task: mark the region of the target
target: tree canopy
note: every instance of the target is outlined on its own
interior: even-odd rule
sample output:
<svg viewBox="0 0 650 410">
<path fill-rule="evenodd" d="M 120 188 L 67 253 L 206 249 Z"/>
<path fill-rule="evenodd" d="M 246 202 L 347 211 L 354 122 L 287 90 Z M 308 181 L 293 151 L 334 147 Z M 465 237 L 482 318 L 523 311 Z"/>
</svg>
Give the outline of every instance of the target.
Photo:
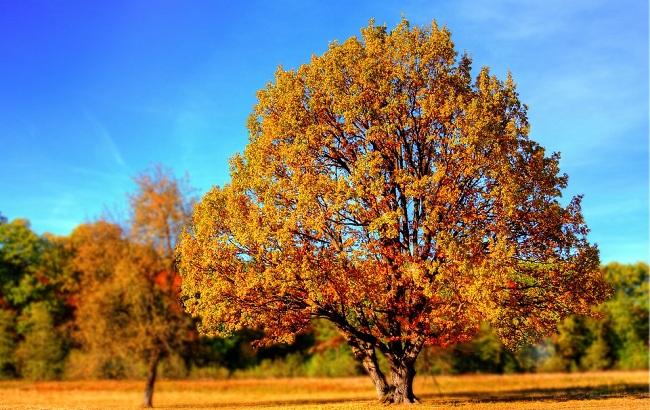
<svg viewBox="0 0 650 410">
<path fill-rule="evenodd" d="M 195 209 L 192 229 L 183 236 L 181 247 L 184 303 L 189 312 L 200 318 L 203 332 L 222 336 L 245 327 L 262 328 L 268 340 L 289 340 L 315 317 L 331 320 L 345 336 L 374 379 L 379 394 L 394 402 L 415 401 L 411 386 L 414 373 L 412 364 L 424 344 L 444 345 L 468 340 L 476 333 L 482 320 L 488 321 L 507 344 L 514 347 L 552 331 L 560 319 L 572 313 L 588 314 L 591 305 L 603 299 L 608 291 L 600 273 L 597 247 L 589 243 L 578 196 L 563 205 L 559 198 L 568 178 L 559 171 L 559 153 L 547 154 L 542 146 L 530 139 L 526 108 L 520 101 L 511 75 L 501 81 L 484 66 L 472 80 L 470 57 L 456 54 L 449 30 L 434 23 L 429 27 L 411 27 L 406 20 L 390 31 L 371 22 L 359 37 L 331 44 L 326 52 L 294 70 L 277 69 L 274 80 L 257 93 L 258 101 L 249 120 L 249 145 L 231 161 L 231 182 L 206 194 Z M 381 351 L 390 362 L 392 381 L 388 384 L 375 364 L 374 349 Z"/>
</svg>

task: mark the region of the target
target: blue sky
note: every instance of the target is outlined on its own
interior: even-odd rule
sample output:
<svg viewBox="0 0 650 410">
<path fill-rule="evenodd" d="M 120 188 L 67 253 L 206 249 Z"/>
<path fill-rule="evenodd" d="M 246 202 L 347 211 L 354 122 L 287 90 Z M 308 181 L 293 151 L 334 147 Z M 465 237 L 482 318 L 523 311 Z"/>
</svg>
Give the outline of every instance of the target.
<svg viewBox="0 0 650 410">
<path fill-rule="evenodd" d="M 487 64 L 501 77 L 511 69 L 524 102 L 530 106 L 531 136 L 550 150 L 562 152 L 562 170 L 571 176 L 566 194 L 584 193 L 584 213 L 591 230 L 590 239 L 599 244 L 603 262 L 648 260 L 648 10 L 647 1 L 428 1 L 310 2 L 232 2 L 178 1 L 37 2 L 33 1 L 0 1 L 0 212 L 10 218 L 27 217 L 36 231 L 66 234 L 76 225 L 100 215 L 104 210 L 123 209 L 126 193 L 133 189 L 132 176 L 153 163 L 167 163 L 178 175 L 187 172 L 200 193 L 228 180 L 228 158 L 247 144 L 246 119 L 255 101 L 255 92 L 271 79 L 277 66 L 296 67 L 327 48 L 328 42 L 355 36 L 371 17 L 392 27 L 405 15 L 413 24 L 429 24 L 433 18 L 450 28 L 458 50 L 470 52 L 476 69 Z"/>
</svg>

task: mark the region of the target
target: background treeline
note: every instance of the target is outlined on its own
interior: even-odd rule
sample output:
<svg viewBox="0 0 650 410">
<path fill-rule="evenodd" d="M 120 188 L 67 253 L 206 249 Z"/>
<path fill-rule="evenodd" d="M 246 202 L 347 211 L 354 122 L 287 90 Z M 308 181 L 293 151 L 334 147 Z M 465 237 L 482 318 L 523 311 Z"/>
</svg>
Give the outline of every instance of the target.
<svg viewBox="0 0 650 410">
<path fill-rule="evenodd" d="M 329 324 L 318 320 L 292 344 L 255 348 L 255 341 L 260 335 L 254 330 L 244 331 L 227 339 L 200 337 L 191 319 L 185 315 L 178 299 L 180 280 L 175 268 L 174 249 L 179 234 L 190 216 L 193 200 L 187 180 L 176 178 L 164 168 L 158 167 L 135 178 L 137 189 L 129 198 L 129 220 L 117 223 L 103 219 L 80 225 L 69 236 L 37 235 L 25 219 L 8 220 L 0 214 L 0 378 L 56 379 L 61 378 L 129 378 L 161 375 L 174 378 L 198 377 L 348 376 L 362 373 L 345 342 Z M 489 327 L 483 327 L 475 340 L 466 344 L 425 350 L 418 361 L 418 374 L 485 372 L 578 371 L 609 369 L 636 369 L 648 367 L 649 304 L 648 295 L 648 265 L 640 262 L 635 264 L 610 263 L 602 268 L 613 289 L 612 298 L 597 307 L 600 319 L 569 317 L 560 324 L 559 333 L 537 345 L 512 353 L 504 347 Z"/>
</svg>

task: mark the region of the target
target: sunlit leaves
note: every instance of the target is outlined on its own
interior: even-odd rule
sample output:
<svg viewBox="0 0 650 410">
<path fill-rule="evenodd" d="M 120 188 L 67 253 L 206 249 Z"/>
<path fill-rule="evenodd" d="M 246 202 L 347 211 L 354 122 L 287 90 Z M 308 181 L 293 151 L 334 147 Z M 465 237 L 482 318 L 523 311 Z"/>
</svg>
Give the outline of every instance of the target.
<svg viewBox="0 0 650 410">
<path fill-rule="evenodd" d="M 597 249 L 588 243 L 578 197 L 564 207 L 558 199 L 568 179 L 559 172 L 559 158 L 529 139 L 526 106 L 520 102 L 511 75 L 503 82 L 483 67 L 472 81 L 470 58 L 456 54 L 448 29 L 437 26 L 413 27 L 404 21 L 391 31 L 372 23 L 362 30 L 362 37 L 331 44 L 327 52 L 294 70 L 277 70 L 274 80 L 257 93 L 258 101 L 249 120 L 250 141 L 244 152 L 231 160 L 231 183 L 209 191 L 195 209 L 191 230 L 184 234 L 180 246 L 185 307 L 200 319 L 205 333 L 224 335 L 245 327 L 264 328 L 267 340 L 285 340 L 306 326 L 311 316 L 329 318 L 346 336 L 360 338 L 386 351 L 415 348 L 423 343 L 444 344 L 470 339 L 482 320 L 489 320 L 507 344 L 514 346 L 550 331 L 558 319 L 575 312 L 587 313 L 590 305 L 607 295 L 599 270 Z"/>
</svg>

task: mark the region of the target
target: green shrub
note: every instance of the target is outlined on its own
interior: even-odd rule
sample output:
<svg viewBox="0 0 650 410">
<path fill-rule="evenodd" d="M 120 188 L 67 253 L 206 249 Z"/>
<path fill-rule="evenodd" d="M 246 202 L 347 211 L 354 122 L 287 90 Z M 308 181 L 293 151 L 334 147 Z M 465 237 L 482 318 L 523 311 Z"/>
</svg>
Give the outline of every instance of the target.
<svg viewBox="0 0 650 410">
<path fill-rule="evenodd" d="M 65 354 L 62 338 L 54 327 L 52 317 L 44 302 L 39 302 L 31 305 L 24 311 L 19 324 L 20 333 L 23 335 L 23 339 L 19 344 L 16 351 L 16 356 L 20 373 L 25 378 L 37 380 L 58 378 L 63 373 Z"/>
<path fill-rule="evenodd" d="M 358 363 L 354 358 L 350 349 L 346 344 L 339 347 L 326 350 L 317 354 L 312 355 L 306 363 L 306 374 L 310 377 L 341 377 L 359 375 Z"/>
<path fill-rule="evenodd" d="M 246 369 L 236 371 L 234 375 L 239 378 L 274 378 L 297 377 L 306 377 L 306 370 L 304 364 L 306 359 L 303 353 L 298 352 L 289 354 L 284 357 L 275 359 L 267 359 L 263 360 L 256 366 Z"/>
<path fill-rule="evenodd" d="M 15 349 L 16 342 L 15 325 L 15 315 L 9 310 L 0 309 L 0 378 L 10 378 L 16 376 Z"/>
<path fill-rule="evenodd" d="M 632 369 L 647 369 L 649 362 L 649 353 L 647 344 L 642 341 L 637 339 L 638 340 L 628 340 L 619 351 L 619 355 L 618 368 L 627 370 Z"/>
</svg>

